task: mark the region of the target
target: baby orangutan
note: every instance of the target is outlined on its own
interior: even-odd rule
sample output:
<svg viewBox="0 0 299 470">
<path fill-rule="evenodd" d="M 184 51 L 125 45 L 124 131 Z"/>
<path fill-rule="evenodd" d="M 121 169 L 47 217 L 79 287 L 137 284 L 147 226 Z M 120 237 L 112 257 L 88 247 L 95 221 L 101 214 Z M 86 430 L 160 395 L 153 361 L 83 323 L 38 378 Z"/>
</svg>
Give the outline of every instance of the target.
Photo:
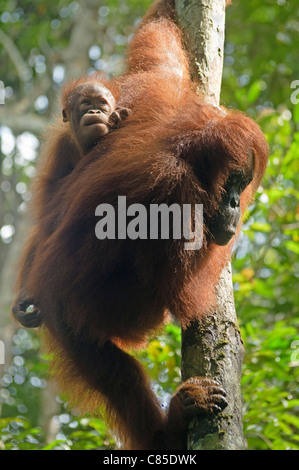
<svg viewBox="0 0 299 470">
<path fill-rule="evenodd" d="M 122 122 L 128 115 L 128 108 L 116 108 L 116 104 L 115 99 L 111 92 L 101 83 L 88 82 L 80 85 L 75 88 L 68 94 L 62 114 L 64 123 L 69 121 L 73 138 L 79 150 L 85 154 L 95 145 L 99 142 L 102 137 L 120 126 Z"/>
<path fill-rule="evenodd" d="M 116 101 L 111 91 L 96 78 L 92 76 L 82 78 L 65 86 L 62 96 L 62 117 L 65 124 L 61 125 L 61 120 L 52 130 L 46 142 L 44 160 L 39 176 L 35 191 L 38 196 L 38 208 L 36 212 L 37 223 L 30 238 L 22 260 L 22 267 L 17 286 L 17 296 L 12 308 L 13 315 L 22 326 L 31 328 L 40 326 L 42 322 L 42 316 L 38 308 L 38 304 L 27 296 L 25 287 L 27 275 L 31 268 L 39 238 L 38 234 L 42 228 L 40 218 L 47 210 L 54 194 L 61 185 L 61 180 L 69 175 L 81 158 L 87 154 L 91 149 L 99 143 L 104 136 L 120 127 L 129 114 L 129 109 L 116 107 Z"/>
</svg>

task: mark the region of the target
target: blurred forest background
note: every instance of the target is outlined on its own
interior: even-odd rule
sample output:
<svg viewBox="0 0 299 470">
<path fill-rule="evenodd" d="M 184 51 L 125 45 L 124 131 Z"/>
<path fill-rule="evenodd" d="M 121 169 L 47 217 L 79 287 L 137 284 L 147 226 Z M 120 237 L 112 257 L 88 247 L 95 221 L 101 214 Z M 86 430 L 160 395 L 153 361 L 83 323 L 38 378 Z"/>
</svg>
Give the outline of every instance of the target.
<svg viewBox="0 0 299 470">
<path fill-rule="evenodd" d="M 249 449 L 299 449 L 299 148 L 299 91 L 299 16 L 299 2 L 286 0 L 235 0 L 227 10 L 225 58 L 221 100 L 222 104 L 245 111 L 257 120 L 266 134 L 271 150 L 271 158 L 263 185 L 258 191 L 256 204 L 248 211 L 244 228 L 233 262 L 236 306 L 246 350 L 243 369 L 244 431 Z M 112 75 L 122 72 L 124 51 L 138 21 L 150 4 L 151 0 L 58 0 L 0 0 L 0 314 L 0 339 L 5 343 L 5 365 L 0 365 L 0 449 L 110 449 L 114 447 L 113 439 L 100 420 L 88 417 L 83 418 L 68 409 L 62 397 L 58 398 L 47 375 L 47 362 L 40 349 L 40 340 L 34 331 L 20 329 L 12 323 L 9 313 L 17 258 L 26 235 L 26 205 L 29 199 L 29 183 L 34 174 L 42 131 L 57 110 L 57 95 L 64 81 L 92 69 Z M 154 386 L 162 402 L 166 402 L 180 380 L 180 329 L 172 323 L 140 353 L 140 359 L 149 367 Z"/>
</svg>

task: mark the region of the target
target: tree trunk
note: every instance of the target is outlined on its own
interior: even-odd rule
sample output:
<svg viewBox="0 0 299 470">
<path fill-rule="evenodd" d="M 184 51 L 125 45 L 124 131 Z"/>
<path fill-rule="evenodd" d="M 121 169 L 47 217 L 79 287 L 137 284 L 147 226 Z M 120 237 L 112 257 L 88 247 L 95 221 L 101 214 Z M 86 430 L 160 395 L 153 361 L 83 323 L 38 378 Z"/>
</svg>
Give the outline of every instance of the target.
<svg viewBox="0 0 299 470">
<path fill-rule="evenodd" d="M 242 422 L 241 379 L 241 372 L 243 356 L 243 347 L 235 311 L 230 264 L 223 272 L 217 288 L 217 306 L 214 313 L 193 324 L 182 332 L 182 379 L 185 380 L 193 376 L 204 376 L 213 378 L 223 386 L 227 393 L 228 406 L 219 416 L 198 420 L 194 419 L 190 425 L 188 440 L 188 448 L 194 450 L 245 449 Z M 225 0 L 176 0 L 176 9 L 180 25 L 185 35 L 187 49 L 190 53 L 190 61 L 192 73 L 192 78 L 198 82 L 198 90 L 204 97 L 205 101 L 214 105 L 219 105 L 223 62 L 224 35 L 225 21 Z"/>
</svg>

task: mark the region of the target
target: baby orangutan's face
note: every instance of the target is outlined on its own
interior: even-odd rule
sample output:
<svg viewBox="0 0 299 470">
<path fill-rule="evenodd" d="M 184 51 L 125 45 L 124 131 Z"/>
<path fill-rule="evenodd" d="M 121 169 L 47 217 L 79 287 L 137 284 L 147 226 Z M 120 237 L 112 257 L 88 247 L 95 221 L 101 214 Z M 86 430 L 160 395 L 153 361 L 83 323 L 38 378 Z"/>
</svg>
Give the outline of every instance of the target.
<svg viewBox="0 0 299 470">
<path fill-rule="evenodd" d="M 75 138 L 84 153 L 88 152 L 100 139 L 110 131 L 110 116 L 114 113 L 116 105 L 114 97 L 108 89 L 103 85 L 90 82 L 80 85 L 72 91 L 69 97 L 67 106 L 62 112 L 64 122 L 69 121 Z"/>
</svg>

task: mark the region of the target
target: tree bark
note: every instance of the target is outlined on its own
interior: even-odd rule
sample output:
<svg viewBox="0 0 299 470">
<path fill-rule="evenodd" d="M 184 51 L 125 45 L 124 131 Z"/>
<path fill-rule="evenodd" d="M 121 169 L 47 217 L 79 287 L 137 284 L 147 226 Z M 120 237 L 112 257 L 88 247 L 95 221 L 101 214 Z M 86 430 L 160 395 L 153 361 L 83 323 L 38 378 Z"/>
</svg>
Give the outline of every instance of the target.
<svg viewBox="0 0 299 470">
<path fill-rule="evenodd" d="M 212 315 L 204 317 L 201 321 L 196 322 L 182 332 L 182 380 L 195 376 L 203 376 L 212 378 L 222 385 L 227 394 L 228 404 L 227 408 L 218 416 L 199 420 L 195 419 L 191 422 L 188 437 L 188 449 L 195 450 L 245 449 L 242 423 L 241 372 L 243 356 L 243 347 L 237 320 L 234 302 L 231 271 L 231 265 L 224 269 L 217 287 L 217 306 Z M 214 105 L 219 106 L 223 63 L 225 16 L 225 0 L 176 0 L 176 9 L 180 26 L 184 32 L 187 49 L 190 53 L 190 59 L 192 78 L 198 82 L 198 92 L 203 96 L 205 101 Z"/>
</svg>

